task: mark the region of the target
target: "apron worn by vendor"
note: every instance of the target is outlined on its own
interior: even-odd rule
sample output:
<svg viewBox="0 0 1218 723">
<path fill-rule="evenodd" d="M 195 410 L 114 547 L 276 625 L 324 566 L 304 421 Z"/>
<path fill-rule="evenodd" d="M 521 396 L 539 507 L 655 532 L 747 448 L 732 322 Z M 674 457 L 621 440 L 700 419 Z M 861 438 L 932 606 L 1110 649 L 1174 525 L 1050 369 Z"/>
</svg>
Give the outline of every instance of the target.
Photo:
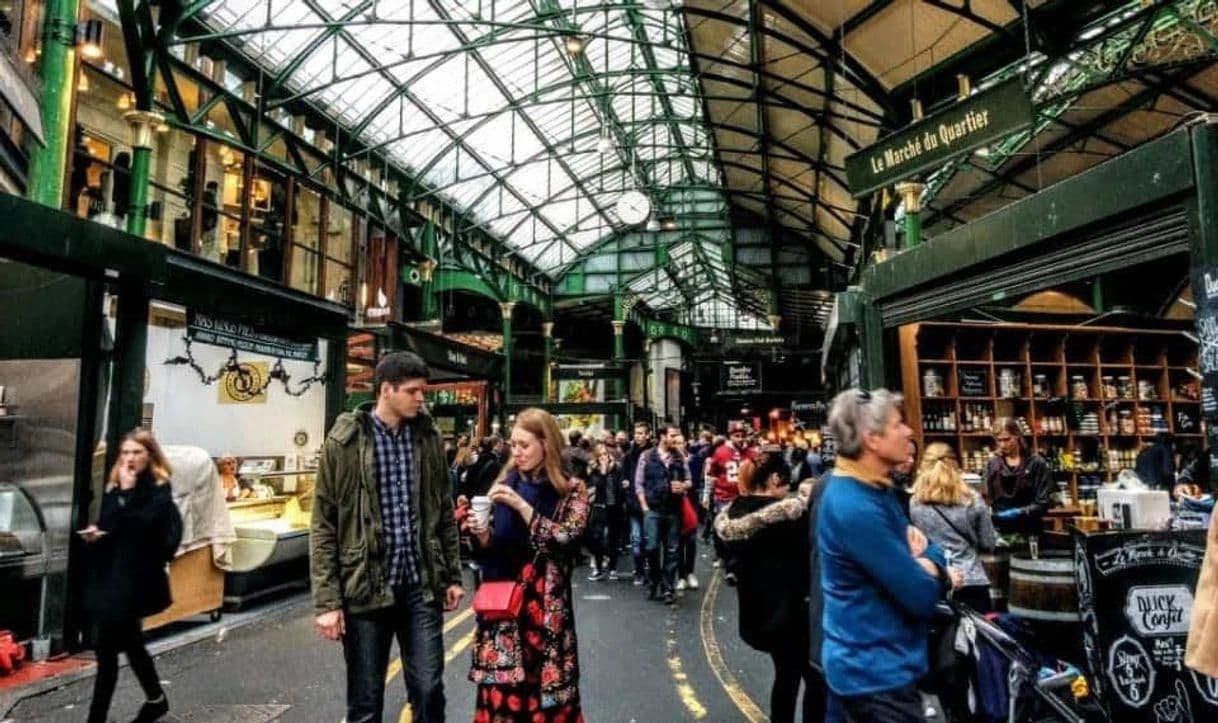
<svg viewBox="0 0 1218 723">
<path fill-rule="evenodd" d="M 1055 487 L 1047 462 L 1039 454 L 1025 453 L 1017 466 L 1010 466 L 1001 455 L 990 459 L 985 470 L 988 500 L 996 516 L 994 522 L 997 532 L 1008 533 L 1039 534 L 1042 530 L 1042 519 L 1052 503 L 1052 497 Z M 997 515 L 1010 510 L 1017 510 L 1021 513 L 1010 519 L 1004 519 Z"/>
</svg>

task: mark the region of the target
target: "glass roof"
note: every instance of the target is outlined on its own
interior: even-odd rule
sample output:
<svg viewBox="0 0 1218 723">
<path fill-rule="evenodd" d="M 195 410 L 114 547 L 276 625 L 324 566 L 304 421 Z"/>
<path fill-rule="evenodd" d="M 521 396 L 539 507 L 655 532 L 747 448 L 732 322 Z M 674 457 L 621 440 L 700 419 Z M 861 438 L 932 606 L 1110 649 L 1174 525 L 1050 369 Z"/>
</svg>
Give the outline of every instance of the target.
<svg viewBox="0 0 1218 723">
<path fill-rule="evenodd" d="M 382 149 L 418 179 L 551 276 L 602 238 L 625 227 L 612 206 L 621 192 L 637 188 L 651 195 L 655 204 L 668 188 L 693 186 L 723 190 L 687 53 L 683 17 L 664 1 L 597 4 L 567 0 L 217 0 L 205 6 L 198 17 L 215 33 L 221 33 L 269 72 L 260 90 L 271 107 L 302 98 L 320 104 L 373 149 Z M 721 266 L 700 271 L 701 276 L 724 275 Z"/>
</svg>

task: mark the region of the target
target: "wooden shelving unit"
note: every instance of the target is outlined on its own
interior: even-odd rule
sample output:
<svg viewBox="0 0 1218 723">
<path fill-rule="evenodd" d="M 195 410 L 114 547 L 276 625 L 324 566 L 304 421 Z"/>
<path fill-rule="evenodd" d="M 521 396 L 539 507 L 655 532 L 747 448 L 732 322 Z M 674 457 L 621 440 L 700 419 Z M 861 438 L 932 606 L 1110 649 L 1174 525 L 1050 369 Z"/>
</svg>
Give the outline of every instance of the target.
<svg viewBox="0 0 1218 723">
<path fill-rule="evenodd" d="M 902 380 L 909 423 L 921 448 L 933 441 L 952 443 L 965 469 L 978 472 L 994 446 L 989 428 L 999 417 L 1023 418 L 1032 448 L 1049 459 L 1057 480 L 1067 482 L 1073 500 L 1078 500 L 1079 477 L 1113 478 L 1122 468 L 1131 467 L 1137 452 L 1161 431 L 1173 432 L 1179 443 L 1202 443 L 1199 385 L 1194 375 L 1198 364 L 1196 344 L 1179 332 L 1117 328 L 924 322 L 900 328 Z M 924 397 L 924 375 L 931 370 L 942 380 L 942 395 Z M 1033 394 L 1039 375 L 1044 376 L 1045 395 Z M 1002 389 L 1013 376 L 1018 379 L 1012 389 Z"/>
</svg>

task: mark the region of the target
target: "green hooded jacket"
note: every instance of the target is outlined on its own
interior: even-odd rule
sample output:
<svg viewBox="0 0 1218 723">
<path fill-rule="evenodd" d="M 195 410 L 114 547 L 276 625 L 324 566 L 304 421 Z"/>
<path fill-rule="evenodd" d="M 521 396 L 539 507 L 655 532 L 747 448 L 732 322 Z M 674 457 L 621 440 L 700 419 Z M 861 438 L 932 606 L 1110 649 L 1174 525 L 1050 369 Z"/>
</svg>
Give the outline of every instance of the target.
<svg viewBox="0 0 1218 723">
<path fill-rule="evenodd" d="M 310 535 L 310 562 L 313 604 L 317 614 L 340 609 L 355 615 L 392 606 L 395 601 L 388 582 L 387 558 L 374 459 L 374 446 L 371 414 L 374 404 L 368 401 L 353 412 L 340 414 L 324 442 L 316 483 Z M 412 535 L 424 597 L 429 603 L 442 604 L 446 587 L 462 584 L 457 529 L 440 435 L 429 415 L 422 413 L 408 424 L 413 431 L 418 475 L 414 479 L 410 497 L 418 507 L 419 528 Z"/>
</svg>

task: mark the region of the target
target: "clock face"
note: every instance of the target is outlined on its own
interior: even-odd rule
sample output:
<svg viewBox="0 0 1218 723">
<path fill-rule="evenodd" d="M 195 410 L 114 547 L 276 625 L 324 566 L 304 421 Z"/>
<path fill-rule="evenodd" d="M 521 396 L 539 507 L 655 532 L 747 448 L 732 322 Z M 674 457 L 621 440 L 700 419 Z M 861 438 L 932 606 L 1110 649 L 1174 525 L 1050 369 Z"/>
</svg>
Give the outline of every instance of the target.
<svg viewBox="0 0 1218 723">
<path fill-rule="evenodd" d="M 651 203 L 649 198 L 644 194 L 638 191 L 629 191 L 619 197 L 616 204 L 616 212 L 622 222 L 628 225 L 636 225 L 644 223 L 651 214 Z"/>
</svg>

